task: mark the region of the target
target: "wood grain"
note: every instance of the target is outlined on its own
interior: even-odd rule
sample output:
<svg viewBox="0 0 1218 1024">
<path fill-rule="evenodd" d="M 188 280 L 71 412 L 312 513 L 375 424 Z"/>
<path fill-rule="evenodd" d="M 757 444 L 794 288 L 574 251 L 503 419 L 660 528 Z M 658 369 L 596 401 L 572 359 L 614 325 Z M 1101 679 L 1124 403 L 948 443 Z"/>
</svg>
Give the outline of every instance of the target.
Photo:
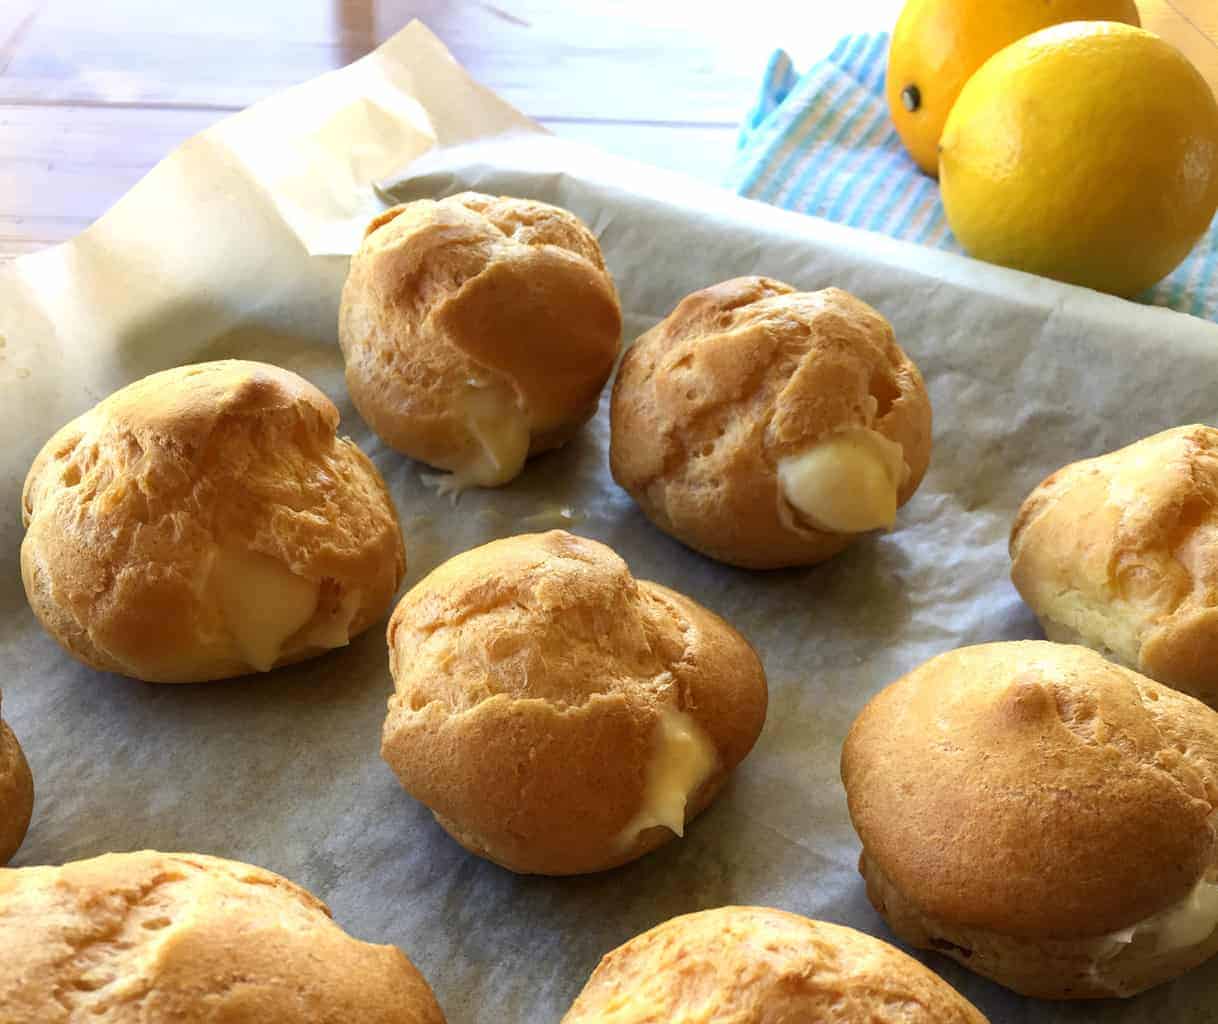
<svg viewBox="0 0 1218 1024">
<path fill-rule="evenodd" d="M 792 4 L 787 0 L 752 0 L 727 18 L 700 0 L 619 0 L 576 4 L 563 0 L 216 0 L 188 9 L 154 0 L 0 0 L 0 260 L 69 238 L 99 216 L 177 143 L 259 98 L 357 59 L 416 16 L 427 22 L 475 77 L 555 132 L 645 161 L 718 181 L 732 157 L 735 126 L 753 100 L 765 60 L 774 48 L 785 47 L 802 67 L 822 54 L 846 31 L 888 28 L 902 0 L 854 0 L 849 4 Z M 1178 45 L 1218 87 L 1218 4 L 1211 0 L 1139 0 L 1145 25 Z"/>
<path fill-rule="evenodd" d="M 732 26 L 714 18 L 681 15 L 683 4 L 666 13 L 663 3 L 573 4 L 566 0 L 501 0 L 499 5 L 456 0 L 348 0 L 342 3 L 218 0 L 196 7 L 188 19 L 164 0 L 110 0 L 82 18 L 85 0 L 49 0 L 36 18 L 0 80 L 0 101 L 61 103 L 112 102 L 235 109 L 357 58 L 417 16 L 426 22 L 478 79 L 533 117 L 735 123 L 749 102 L 768 52 L 783 41 L 783 21 L 776 16 Z M 877 11 L 895 6 L 894 0 L 868 0 Z M 776 0 L 758 0 L 774 14 L 784 5 Z M 788 19 L 785 26 L 796 38 L 802 29 Z M 817 34 L 830 41 L 837 36 L 822 29 Z"/>
<path fill-rule="evenodd" d="M 72 237 L 112 205 L 174 147 L 226 115 L 227 111 L 154 107 L 0 105 L 0 251 L 11 257 L 18 254 L 14 243 L 24 237 L 31 243 L 51 244 Z M 708 179 L 720 178 L 733 151 L 734 127 L 713 127 L 622 124 L 599 122 L 560 122 L 546 125 L 559 134 L 650 163 L 658 163 Z"/>
<path fill-rule="evenodd" d="M 1198 68 L 1214 90 L 1218 93 L 1218 4 L 1213 0 L 1137 0 L 1143 26 L 1171 42 Z"/>
</svg>

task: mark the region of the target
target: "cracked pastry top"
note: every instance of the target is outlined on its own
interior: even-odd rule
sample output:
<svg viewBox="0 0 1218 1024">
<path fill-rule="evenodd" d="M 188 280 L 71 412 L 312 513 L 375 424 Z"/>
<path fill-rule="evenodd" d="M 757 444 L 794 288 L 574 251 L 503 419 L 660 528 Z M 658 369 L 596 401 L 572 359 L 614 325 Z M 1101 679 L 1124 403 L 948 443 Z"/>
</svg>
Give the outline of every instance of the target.
<svg viewBox="0 0 1218 1024">
<path fill-rule="evenodd" d="M 928 968 L 888 944 L 856 930 L 765 907 L 728 906 L 675 917 L 634 938 L 604 956 L 561 1024 L 653 1024 L 660 1021 L 696 1021 L 700 1024 L 742 1024 L 746 1022 L 827 1022 L 834 1024 L 986 1024 L 986 1017 Z"/>
<path fill-rule="evenodd" d="M 246 864 L 198 854 L 165 854 L 148 851 L 101 856 L 58 866 L 0 870 L 0 1020 L 66 1024 L 87 1020 L 114 1024 L 231 1022 L 345 1024 L 443 1024 L 444 1018 L 427 983 L 400 949 L 355 940 L 337 925 L 322 902 L 285 878 Z"/>
<path fill-rule="evenodd" d="M 0 865 L 7 863 L 16 852 L 24 838 L 31 819 L 34 800 L 34 786 L 29 766 L 19 742 L 7 723 L 0 717 Z"/>
<path fill-rule="evenodd" d="M 367 423 L 391 448 L 446 472 L 435 480 L 442 491 L 503 485 L 518 475 L 528 457 L 563 445 L 594 413 L 620 347 L 621 313 L 616 292 L 595 237 L 577 217 L 562 209 L 535 201 L 467 192 L 437 201 L 419 200 L 389 209 L 369 223 L 362 246 L 352 259 L 341 301 L 339 331 L 350 397 Z"/>
<path fill-rule="evenodd" d="M 95 668 L 153 682 L 199 682 L 266 670 L 342 646 L 385 614 L 405 570 L 405 551 L 394 508 L 379 472 L 351 440 L 337 437 L 338 410 L 318 389 L 292 372 L 262 363 L 230 360 L 181 367 L 151 375 L 114 393 L 55 434 L 37 456 L 25 482 L 22 501 L 26 533 L 21 550 L 22 575 L 31 607 L 49 633 L 79 660 Z"/>
<path fill-rule="evenodd" d="M 919 370 L 896 343 L 888 321 L 867 305 L 835 287 L 809 293 L 765 277 L 742 277 L 689 294 L 670 315 L 636 341 L 623 358 L 612 394 L 610 459 L 613 476 L 658 527 L 707 556 L 749 569 L 815 564 L 839 552 L 863 532 L 893 526 L 897 508 L 912 496 L 927 469 L 931 447 L 931 407 Z"/>
<path fill-rule="evenodd" d="M 851 817 L 863 845 L 860 865 L 870 899 L 898 936 L 915 946 L 936 949 L 1021 994 L 1042 998 L 1102 998 L 1132 995 L 1195 967 L 1218 951 L 1218 714 L 1203 704 L 1077 646 L 1027 640 L 961 648 L 933 658 L 874 697 L 855 722 L 844 744 L 841 766 Z"/>
<path fill-rule="evenodd" d="M 1205 425 L 1188 425 L 1158 433 L 1114 452 L 1068 465 L 1049 476 L 1024 500 L 1010 535 L 1011 578 L 1050 639 L 1084 644 L 1136 670 L 1211 703 L 1218 702 L 1218 430 Z"/>
<path fill-rule="evenodd" d="M 685 824 L 706 807 L 758 738 L 768 698 L 762 664 L 746 640 L 723 620 L 692 600 L 656 583 L 634 579 L 620 557 L 600 543 L 553 531 L 504 539 L 463 553 L 440 566 L 405 595 L 390 620 L 388 639 L 394 688 L 383 729 L 382 754 L 408 792 L 432 810 L 439 824 L 467 849 L 516 872 L 561 875 L 603 870 L 629 861 L 682 834 Z"/>
</svg>

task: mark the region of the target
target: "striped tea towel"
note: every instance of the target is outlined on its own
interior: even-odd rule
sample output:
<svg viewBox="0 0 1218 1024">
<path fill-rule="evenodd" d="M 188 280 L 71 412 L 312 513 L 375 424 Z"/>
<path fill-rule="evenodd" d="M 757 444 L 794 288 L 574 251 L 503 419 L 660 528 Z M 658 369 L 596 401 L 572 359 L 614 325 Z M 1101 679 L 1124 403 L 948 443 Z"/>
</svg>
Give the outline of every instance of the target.
<svg viewBox="0 0 1218 1024">
<path fill-rule="evenodd" d="M 953 252 L 963 252 L 947 225 L 936 181 L 920 172 L 904 150 L 889 117 L 883 94 L 888 33 L 863 33 L 843 37 L 827 57 L 814 65 L 801 77 L 795 74 L 790 57 L 780 49 L 770 58 L 758 100 L 740 128 L 737 154 L 726 183 L 740 194 L 793 210 Z M 1163 280 L 1139 296 L 1139 300 L 1218 320 L 1218 222 L 1212 224 L 1185 262 Z"/>
</svg>

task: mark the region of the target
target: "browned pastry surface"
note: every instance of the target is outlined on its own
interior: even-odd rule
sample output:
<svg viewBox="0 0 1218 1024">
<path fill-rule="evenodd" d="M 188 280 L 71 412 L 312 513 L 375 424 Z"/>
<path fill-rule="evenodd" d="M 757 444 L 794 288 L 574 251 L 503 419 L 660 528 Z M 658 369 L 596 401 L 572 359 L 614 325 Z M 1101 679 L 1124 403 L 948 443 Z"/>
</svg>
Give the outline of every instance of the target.
<svg viewBox="0 0 1218 1024">
<path fill-rule="evenodd" d="M 1043 999 L 1106 999 L 1132 996 L 1184 973 L 1218 953 L 1218 929 L 1196 944 L 1158 951 L 1154 935 L 1144 931 L 1098 938 L 1040 938 L 1014 937 L 989 930 L 946 921 L 926 914 L 888 879 L 866 852 L 859 862 L 870 902 L 885 919 L 896 936 L 909 945 L 942 953 L 978 974 L 988 977 L 1025 996 Z"/>
<path fill-rule="evenodd" d="M 701 1024 L 775 1024 L 786 1022 L 815 1022 L 819 1024 L 985 1024 L 986 1017 L 936 975 L 892 946 L 852 929 L 762 907 L 724 907 L 674 918 L 638 936 L 606 955 L 565 1017 L 562 1024 L 667 1024 L 674 1021 L 697 1021 Z"/>
<path fill-rule="evenodd" d="M 484 446 L 477 418 L 491 408 L 499 419 L 521 419 L 528 455 L 562 445 L 594 412 L 620 347 L 621 315 L 617 295 L 595 238 L 577 217 L 563 209 L 529 200 L 464 193 L 437 201 L 421 200 L 392 208 L 373 220 L 352 263 L 342 298 L 339 330 L 352 400 L 372 429 L 395 449 L 443 470 L 460 471 L 476 462 Z M 502 431 L 502 423 L 489 425 L 489 432 Z"/>
<path fill-rule="evenodd" d="M 845 548 L 857 534 L 828 532 L 808 523 L 782 494 L 776 463 L 845 428 L 868 428 L 901 446 L 906 471 L 897 495 L 898 505 L 910 499 L 926 471 L 931 449 L 931 407 L 919 370 L 895 342 L 888 322 L 867 305 L 835 287 L 808 294 L 769 278 L 744 276 L 689 294 L 668 317 L 636 341 L 624 357 L 613 389 L 611 463 L 613 475 L 660 528 L 710 557 L 746 567 L 763 568 L 819 562 Z"/>
<path fill-rule="evenodd" d="M 441 824 L 470 850 L 520 873 L 566 874 L 602 870 L 633 859 L 673 837 L 669 827 L 650 827 L 622 842 L 623 830 L 639 811 L 665 710 L 686 714 L 714 748 L 714 767 L 688 796 L 684 818 L 691 819 L 706 806 L 755 742 L 764 720 L 767 690 L 761 663 L 747 641 L 721 619 L 685 596 L 653 583 L 633 579 L 624 562 L 606 546 L 558 531 L 507 538 L 466 552 L 441 565 L 404 597 L 390 620 L 388 637 L 395 688 L 383 730 L 382 754 L 411 794 L 432 809 Z"/>
<path fill-rule="evenodd" d="M 31 605 L 48 632 L 80 660 L 96 668 L 157 682 L 184 682 L 223 678 L 306 658 L 343 643 L 380 619 L 405 572 L 405 552 L 393 505 L 377 469 L 350 440 L 337 438 L 338 410 L 320 391 L 294 373 L 267 364 L 231 360 L 187 366 L 154 374 L 121 389 L 53 435 L 37 457 L 24 484 L 23 515 L 27 530 L 21 553 L 23 579 Z M 277 617 L 282 604 L 300 623 L 288 636 L 264 649 L 257 625 L 289 629 Z"/>
<path fill-rule="evenodd" d="M 326 905 L 284 878 L 250 865 L 197 854 L 166 854 L 146 852 L 102 856 L 59 866 L 0 870 L 0 1020 L 46 1024 L 150 1024 L 154 1022 L 253 1024 L 443 1024 L 443 1016 L 426 981 L 399 949 L 357 941 L 331 920 Z"/>
<path fill-rule="evenodd" d="M 1213 703 L 1218 700 L 1218 430 L 1201 424 L 1167 430 L 1108 454 L 1068 465 L 1047 478 L 1026 499 L 1011 530 L 1012 580 L 1052 638 L 1086 644 L 1154 678 Z"/>
<path fill-rule="evenodd" d="M 24 838 L 31 820 L 34 797 L 33 779 L 23 751 L 16 737 L 7 723 L 0 719 L 0 865 L 7 863 L 16 852 Z"/>
<path fill-rule="evenodd" d="M 1208 930 L 1167 958 L 1135 934 L 1113 939 L 1126 928 L 1148 932 L 1148 920 L 1177 906 L 1218 869 L 1213 813 L 1218 803 L 1218 714 L 1195 700 L 1112 663 L 1081 647 L 1025 640 L 960 648 L 930 660 L 874 697 L 854 723 L 843 747 L 842 770 L 851 816 L 864 848 L 863 868 L 872 900 L 902 939 L 956 956 L 962 963 L 1022 992 L 1068 996 L 1128 994 L 1134 978 L 1145 988 L 1192 966 L 1218 948 Z"/>
</svg>

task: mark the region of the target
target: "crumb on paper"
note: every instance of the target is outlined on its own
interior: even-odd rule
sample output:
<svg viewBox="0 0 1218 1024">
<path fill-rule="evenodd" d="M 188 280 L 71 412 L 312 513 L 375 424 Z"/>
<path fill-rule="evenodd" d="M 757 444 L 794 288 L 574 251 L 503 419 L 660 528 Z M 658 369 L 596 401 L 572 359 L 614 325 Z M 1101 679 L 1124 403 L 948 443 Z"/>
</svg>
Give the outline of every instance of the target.
<svg viewBox="0 0 1218 1024">
<path fill-rule="evenodd" d="M 471 485 L 456 473 L 433 473 L 420 471 L 419 476 L 424 485 L 435 490 L 439 497 L 449 497 L 452 506 L 456 506 L 462 492 Z"/>
<path fill-rule="evenodd" d="M 523 518 L 520 522 L 522 526 L 532 529 L 542 529 L 563 528 L 578 524 L 586 518 L 584 514 L 569 506 L 549 506 Z"/>
</svg>

